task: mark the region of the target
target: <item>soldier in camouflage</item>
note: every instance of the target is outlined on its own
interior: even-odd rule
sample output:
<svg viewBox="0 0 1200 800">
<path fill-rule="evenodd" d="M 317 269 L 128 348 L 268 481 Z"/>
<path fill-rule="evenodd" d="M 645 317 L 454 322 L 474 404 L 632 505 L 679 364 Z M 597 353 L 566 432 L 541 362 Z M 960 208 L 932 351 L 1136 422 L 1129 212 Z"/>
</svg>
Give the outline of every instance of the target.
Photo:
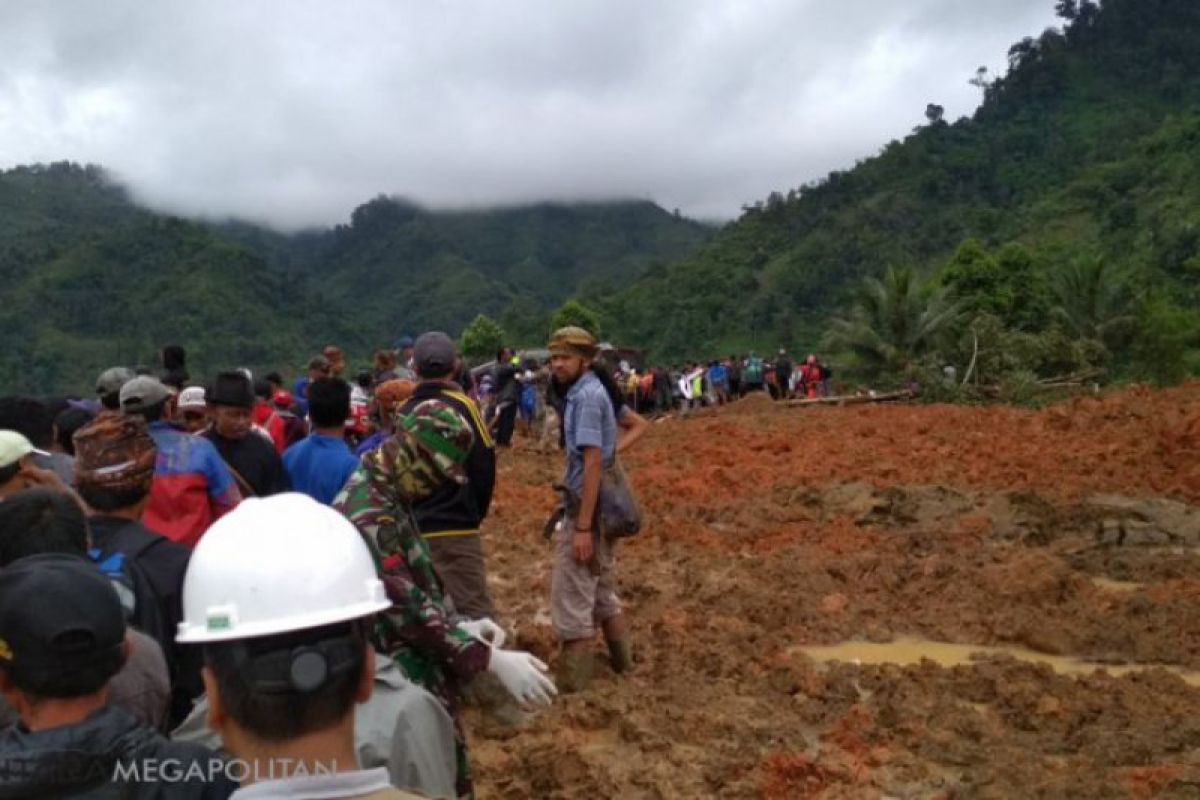
<svg viewBox="0 0 1200 800">
<path fill-rule="evenodd" d="M 473 791 L 459 711 L 462 688 L 479 674 L 490 670 L 518 700 L 548 702 L 553 686 L 540 673 L 545 667 L 530 655 L 494 649 L 481 633 L 501 634 L 497 626 L 463 620 L 448 609 L 443 588 L 412 512 L 412 505 L 451 482 L 462 483 L 467 479 L 462 465 L 474 439 L 471 427 L 447 404 L 435 399 L 421 402 L 396 419 L 396 433 L 375 450 L 367 453 L 333 504 L 363 533 L 376 558 L 392 606 L 380 616 L 376 631 L 379 649 L 391 656 L 408 678 L 437 696 L 455 721 L 459 796 L 470 797 Z"/>
</svg>

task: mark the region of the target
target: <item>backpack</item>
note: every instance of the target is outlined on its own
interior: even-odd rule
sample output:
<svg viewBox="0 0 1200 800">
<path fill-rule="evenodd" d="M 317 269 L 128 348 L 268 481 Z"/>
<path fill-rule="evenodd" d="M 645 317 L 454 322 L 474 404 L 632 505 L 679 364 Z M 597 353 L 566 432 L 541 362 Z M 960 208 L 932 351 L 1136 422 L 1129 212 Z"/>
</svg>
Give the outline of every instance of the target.
<svg viewBox="0 0 1200 800">
<path fill-rule="evenodd" d="M 105 558 L 97 547 L 88 551 L 89 557 L 109 580 L 121 600 L 127 623 L 155 640 L 166 651 L 174 640 L 174 632 L 164 612 L 163 604 L 149 577 L 143 568 L 134 561 L 135 557 L 158 542 L 151 541 L 140 546 L 133 553 L 112 552 Z"/>
<path fill-rule="evenodd" d="M 762 381 L 762 363 L 760 359 L 756 358 L 750 358 L 746 364 L 743 376 L 744 381 L 748 383 L 758 383 Z"/>
</svg>

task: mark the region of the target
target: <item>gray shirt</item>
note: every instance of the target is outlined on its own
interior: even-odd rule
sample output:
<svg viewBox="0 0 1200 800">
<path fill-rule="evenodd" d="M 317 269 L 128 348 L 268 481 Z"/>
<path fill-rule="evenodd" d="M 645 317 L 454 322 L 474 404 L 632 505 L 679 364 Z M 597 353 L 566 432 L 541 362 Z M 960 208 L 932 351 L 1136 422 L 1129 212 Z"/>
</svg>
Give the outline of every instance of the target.
<svg viewBox="0 0 1200 800">
<path fill-rule="evenodd" d="M 355 708 L 355 747 L 361 768 L 386 767 L 391 785 L 422 792 L 431 798 L 455 797 L 456 763 L 453 720 L 432 694 L 408 680 L 391 659 L 376 652 L 373 692 L 369 700 Z M 220 736 L 206 726 L 207 706 L 206 698 L 200 697 L 189 715 L 171 735 L 172 740 L 199 743 L 216 750 L 222 747 Z M 292 795 L 253 795 L 247 797 L 271 797 Z"/>
<path fill-rule="evenodd" d="M 583 484 L 583 450 L 590 447 L 601 448 L 603 467 L 610 467 L 615 457 L 617 434 L 617 426 L 612 404 L 603 385 L 593 372 L 589 370 L 568 390 L 564 406 L 564 426 L 567 462 L 564 484 L 577 494 L 582 494 Z"/>
</svg>

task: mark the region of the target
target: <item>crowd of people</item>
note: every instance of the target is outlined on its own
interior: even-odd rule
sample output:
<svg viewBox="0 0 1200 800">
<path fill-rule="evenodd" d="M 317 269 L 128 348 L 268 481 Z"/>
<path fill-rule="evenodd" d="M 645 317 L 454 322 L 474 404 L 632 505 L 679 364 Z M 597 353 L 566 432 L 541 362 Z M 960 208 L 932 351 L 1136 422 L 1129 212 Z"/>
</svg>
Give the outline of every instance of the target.
<svg viewBox="0 0 1200 800">
<path fill-rule="evenodd" d="M 587 686 L 596 664 L 591 650 L 599 633 L 617 674 L 633 667 L 633 650 L 616 589 L 614 549 L 641 524 L 617 458 L 646 431 L 646 421 L 599 359 L 597 341 L 581 328 L 556 331 L 544 363 L 525 362 L 506 349 L 484 375 L 471 374 L 448 336 L 434 331 L 375 354 L 372 368 L 348 382 L 341 349 L 327 346 L 289 388 L 280 374 L 231 369 L 193 381 L 182 346 L 164 347 L 158 374 L 116 365 L 99 373 L 94 396 L 44 399 L 16 395 L 0 399 L 0 796 L 319 798 L 471 797 L 474 790 L 461 712 L 464 701 L 476 702 L 500 724 L 519 725 L 528 709 Z M 510 445 L 517 423 L 553 418 L 566 461 L 551 537 L 551 619 L 561 650 L 555 677 L 533 654 L 506 648 L 508 632 L 490 594 L 481 532 L 496 484 L 496 447 Z"/>
<path fill-rule="evenodd" d="M 640 370 L 626 361 L 619 362 L 614 378 L 623 393 L 626 403 L 640 413 L 651 415 L 725 404 L 755 392 L 766 392 L 774 400 L 811 399 L 830 396 L 832 389 L 832 370 L 815 355 L 809 355 L 802 363 L 794 364 L 785 349 L 781 349 L 775 359 L 765 360 L 753 354 L 706 361 L 690 361 L 668 368 L 654 366 Z"/>
</svg>

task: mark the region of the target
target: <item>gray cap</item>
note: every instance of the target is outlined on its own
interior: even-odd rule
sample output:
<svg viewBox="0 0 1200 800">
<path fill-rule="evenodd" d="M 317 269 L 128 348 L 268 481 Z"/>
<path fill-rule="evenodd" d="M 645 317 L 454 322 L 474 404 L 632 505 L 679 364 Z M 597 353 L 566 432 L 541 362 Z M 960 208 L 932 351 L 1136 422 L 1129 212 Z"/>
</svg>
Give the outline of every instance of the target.
<svg viewBox="0 0 1200 800">
<path fill-rule="evenodd" d="M 107 369 L 100 374 L 96 382 L 96 394 L 101 397 L 118 393 L 125 384 L 134 379 L 135 375 L 131 368 L 118 366 Z"/>
<path fill-rule="evenodd" d="M 171 393 L 167 386 L 153 376 L 139 376 L 128 382 L 121 388 L 119 397 L 121 408 L 128 412 L 138 412 L 157 405 L 166 400 Z"/>
<path fill-rule="evenodd" d="M 456 347 L 452 339 L 444 332 L 437 331 L 424 333 L 414 343 L 413 363 L 418 375 L 424 376 L 431 375 L 440 376 L 452 369 L 457 355 Z"/>
</svg>

